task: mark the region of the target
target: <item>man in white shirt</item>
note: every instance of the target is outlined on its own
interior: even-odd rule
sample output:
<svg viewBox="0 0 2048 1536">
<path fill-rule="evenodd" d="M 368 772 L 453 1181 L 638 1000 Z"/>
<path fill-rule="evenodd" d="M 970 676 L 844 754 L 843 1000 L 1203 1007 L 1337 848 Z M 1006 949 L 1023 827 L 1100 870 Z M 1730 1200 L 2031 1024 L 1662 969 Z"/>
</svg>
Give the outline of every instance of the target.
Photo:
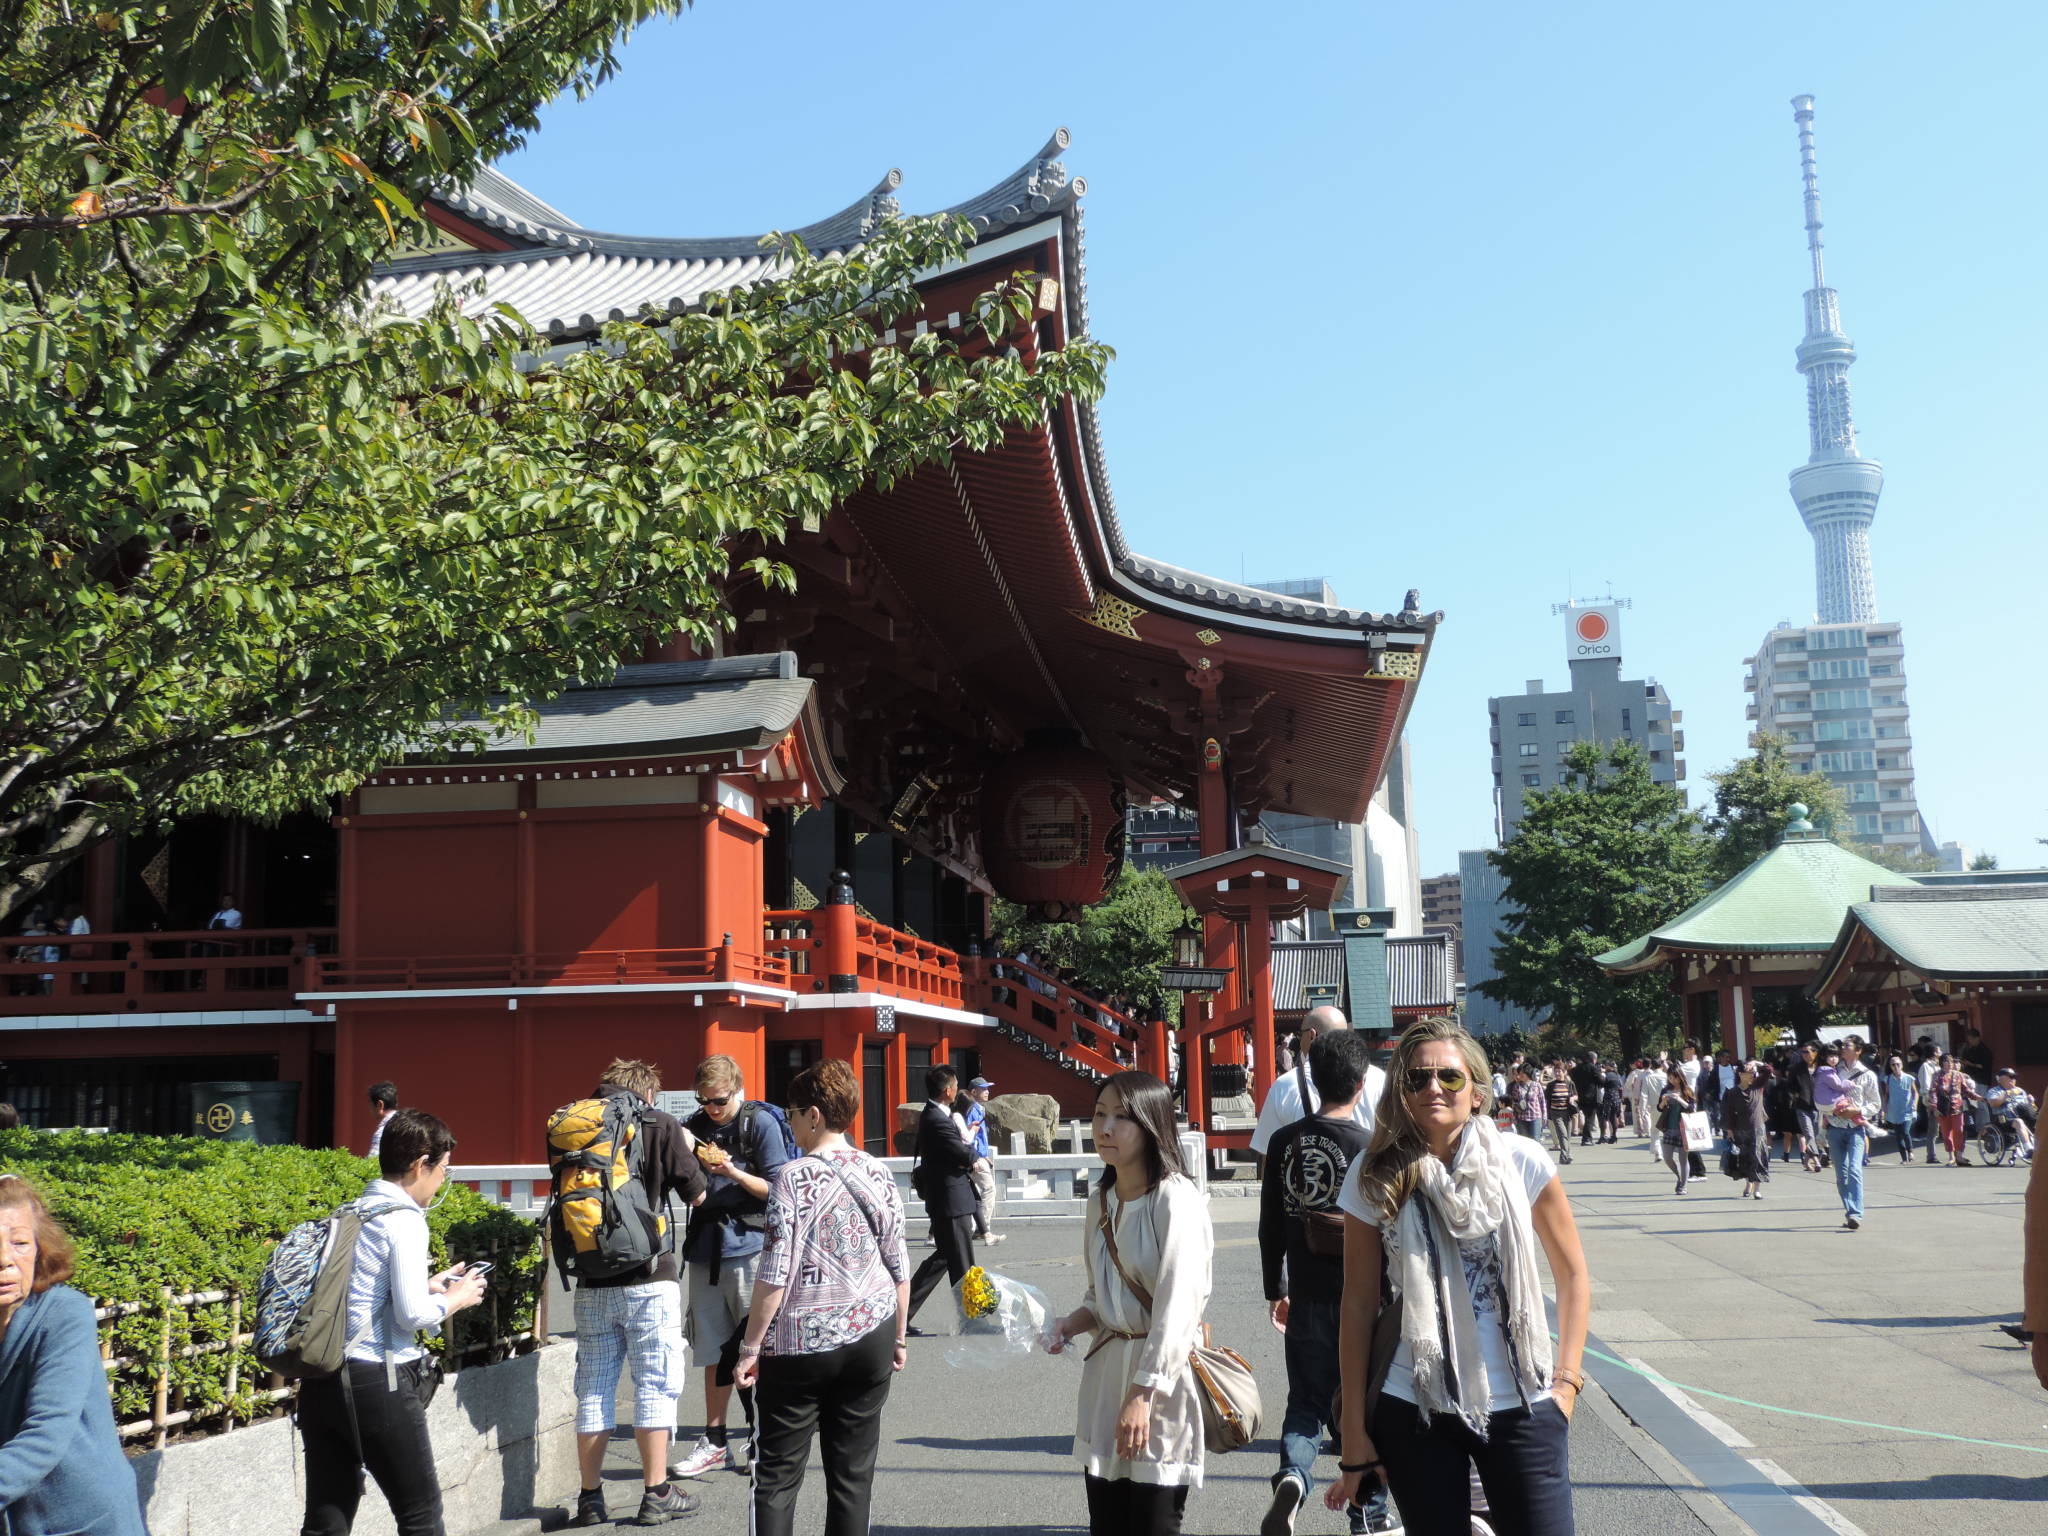
<svg viewBox="0 0 2048 1536">
<path fill-rule="evenodd" d="M 218 910 L 208 920 L 206 926 L 208 930 L 240 930 L 243 926 L 243 915 L 238 907 L 233 893 L 222 893 Z"/>
<path fill-rule="evenodd" d="M 1263 1104 L 1249 1145 L 1261 1158 L 1281 1127 L 1320 1109 L 1320 1098 L 1304 1072 L 1291 1072 L 1276 1079 Z M 1302 1059 L 1318 1035 L 1351 1027 L 1343 1012 L 1330 1004 L 1311 1009 L 1301 1024 Z M 1387 1081 L 1381 1067 L 1368 1065 L 1364 1085 L 1351 1114 L 1368 1133 L 1373 1127 L 1376 1108 Z M 1304 1085 L 1308 1096 L 1307 1108 L 1302 1107 Z"/>
<path fill-rule="evenodd" d="M 368 1096 L 374 1111 L 379 1116 L 369 1144 L 367 1157 L 378 1158 L 384 1131 L 398 1108 L 398 1095 L 394 1084 L 387 1079 L 371 1085 L 368 1091 Z"/>
<path fill-rule="evenodd" d="M 1695 1046 L 1689 1042 L 1682 1046 L 1678 1067 L 1683 1074 L 1688 1088 L 1697 1094 L 1698 1079 L 1701 1068 Z"/>
</svg>

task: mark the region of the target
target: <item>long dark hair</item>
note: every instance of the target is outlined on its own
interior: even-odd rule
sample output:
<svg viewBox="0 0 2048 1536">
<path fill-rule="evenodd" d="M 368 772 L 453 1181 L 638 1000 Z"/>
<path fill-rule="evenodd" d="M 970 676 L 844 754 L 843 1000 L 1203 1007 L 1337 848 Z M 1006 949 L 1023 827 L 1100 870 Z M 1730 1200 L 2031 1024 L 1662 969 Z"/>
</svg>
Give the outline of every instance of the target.
<svg viewBox="0 0 2048 1536">
<path fill-rule="evenodd" d="M 1172 1093 L 1160 1079 L 1144 1071 L 1128 1070 L 1113 1074 L 1102 1083 L 1097 1096 L 1112 1089 L 1118 1092 L 1128 1117 L 1144 1132 L 1147 1141 L 1146 1160 L 1151 1182 L 1155 1187 L 1170 1173 L 1188 1176 L 1180 1150 Z M 1101 1178 L 1104 1189 L 1115 1186 L 1116 1168 L 1106 1166 Z"/>
</svg>

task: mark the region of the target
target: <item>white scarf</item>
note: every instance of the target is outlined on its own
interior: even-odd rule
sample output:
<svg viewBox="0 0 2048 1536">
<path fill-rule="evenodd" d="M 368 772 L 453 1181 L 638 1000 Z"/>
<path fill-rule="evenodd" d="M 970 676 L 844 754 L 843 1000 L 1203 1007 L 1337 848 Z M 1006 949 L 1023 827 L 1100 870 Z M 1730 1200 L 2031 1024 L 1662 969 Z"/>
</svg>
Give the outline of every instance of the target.
<svg viewBox="0 0 2048 1536">
<path fill-rule="evenodd" d="M 1456 1413 L 1483 1441 L 1486 1437 L 1494 1385 L 1489 1379 L 1458 1243 L 1493 1235 L 1497 1242 L 1505 1292 L 1508 1350 L 1520 1397 L 1527 1402 L 1549 1386 L 1553 1356 L 1535 1258 L 1536 1243 L 1527 1191 L 1501 1134 L 1488 1117 L 1475 1116 L 1466 1126 L 1449 1169 L 1432 1154 L 1422 1156 L 1420 1189 L 1402 1207 L 1387 1234 L 1390 1274 L 1403 1301 L 1402 1336 L 1410 1351 L 1418 1404 L 1426 1414 Z"/>
</svg>

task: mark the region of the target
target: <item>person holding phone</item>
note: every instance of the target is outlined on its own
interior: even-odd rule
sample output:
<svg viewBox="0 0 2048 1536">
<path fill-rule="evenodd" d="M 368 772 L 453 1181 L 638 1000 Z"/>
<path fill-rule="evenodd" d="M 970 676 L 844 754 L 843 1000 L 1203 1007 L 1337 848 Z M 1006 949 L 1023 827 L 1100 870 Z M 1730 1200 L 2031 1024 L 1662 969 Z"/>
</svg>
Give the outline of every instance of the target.
<svg viewBox="0 0 2048 1536">
<path fill-rule="evenodd" d="M 378 1154 L 381 1177 L 369 1183 L 360 1203 L 377 1211 L 361 1227 L 347 1305 L 348 1352 L 342 1372 L 308 1379 L 301 1385 L 298 1421 L 305 1443 L 306 1504 L 302 1536 L 345 1536 L 353 1527 L 367 1468 L 389 1505 L 399 1536 L 445 1536 L 440 1483 L 427 1430 L 426 1409 L 439 1385 L 439 1373 L 416 1339 L 420 1331 L 437 1331 L 448 1317 L 481 1301 L 486 1290 L 482 1272 L 462 1264 L 429 1277 L 426 1210 L 444 1185 L 457 1140 L 444 1122 L 421 1109 L 399 1109 L 385 1126 Z"/>
</svg>

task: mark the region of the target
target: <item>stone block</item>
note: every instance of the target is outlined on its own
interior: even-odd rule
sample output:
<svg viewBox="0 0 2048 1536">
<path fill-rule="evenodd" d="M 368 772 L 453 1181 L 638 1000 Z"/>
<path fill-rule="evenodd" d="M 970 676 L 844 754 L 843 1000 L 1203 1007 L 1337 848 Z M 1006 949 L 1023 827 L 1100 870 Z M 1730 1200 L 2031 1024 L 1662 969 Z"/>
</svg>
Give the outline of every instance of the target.
<svg viewBox="0 0 2048 1536">
<path fill-rule="evenodd" d="M 1049 1095 L 1012 1094 L 992 1097 L 986 1107 L 991 1147 L 1007 1150 L 1012 1133 L 1024 1133 L 1027 1153 L 1041 1154 L 1053 1152 L 1053 1132 L 1061 1117 L 1060 1101 Z"/>
<path fill-rule="evenodd" d="M 573 1505 L 579 1482 L 574 1434 L 574 1345 L 566 1341 L 496 1365 L 469 1369 L 447 1378 L 429 1410 L 429 1429 L 442 1482 L 446 1528 L 454 1533 L 483 1529 L 559 1505 Z M 156 1536 L 215 1536 L 224 1529 L 221 1513 L 232 1510 L 235 1536 L 295 1536 L 301 1527 L 305 1494 L 303 1447 L 289 1420 L 278 1419 L 133 1457 L 146 1528 Z M 358 1536 L 394 1536 L 395 1525 L 374 1480 L 369 1480 L 354 1529 Z"/>
</svg>

